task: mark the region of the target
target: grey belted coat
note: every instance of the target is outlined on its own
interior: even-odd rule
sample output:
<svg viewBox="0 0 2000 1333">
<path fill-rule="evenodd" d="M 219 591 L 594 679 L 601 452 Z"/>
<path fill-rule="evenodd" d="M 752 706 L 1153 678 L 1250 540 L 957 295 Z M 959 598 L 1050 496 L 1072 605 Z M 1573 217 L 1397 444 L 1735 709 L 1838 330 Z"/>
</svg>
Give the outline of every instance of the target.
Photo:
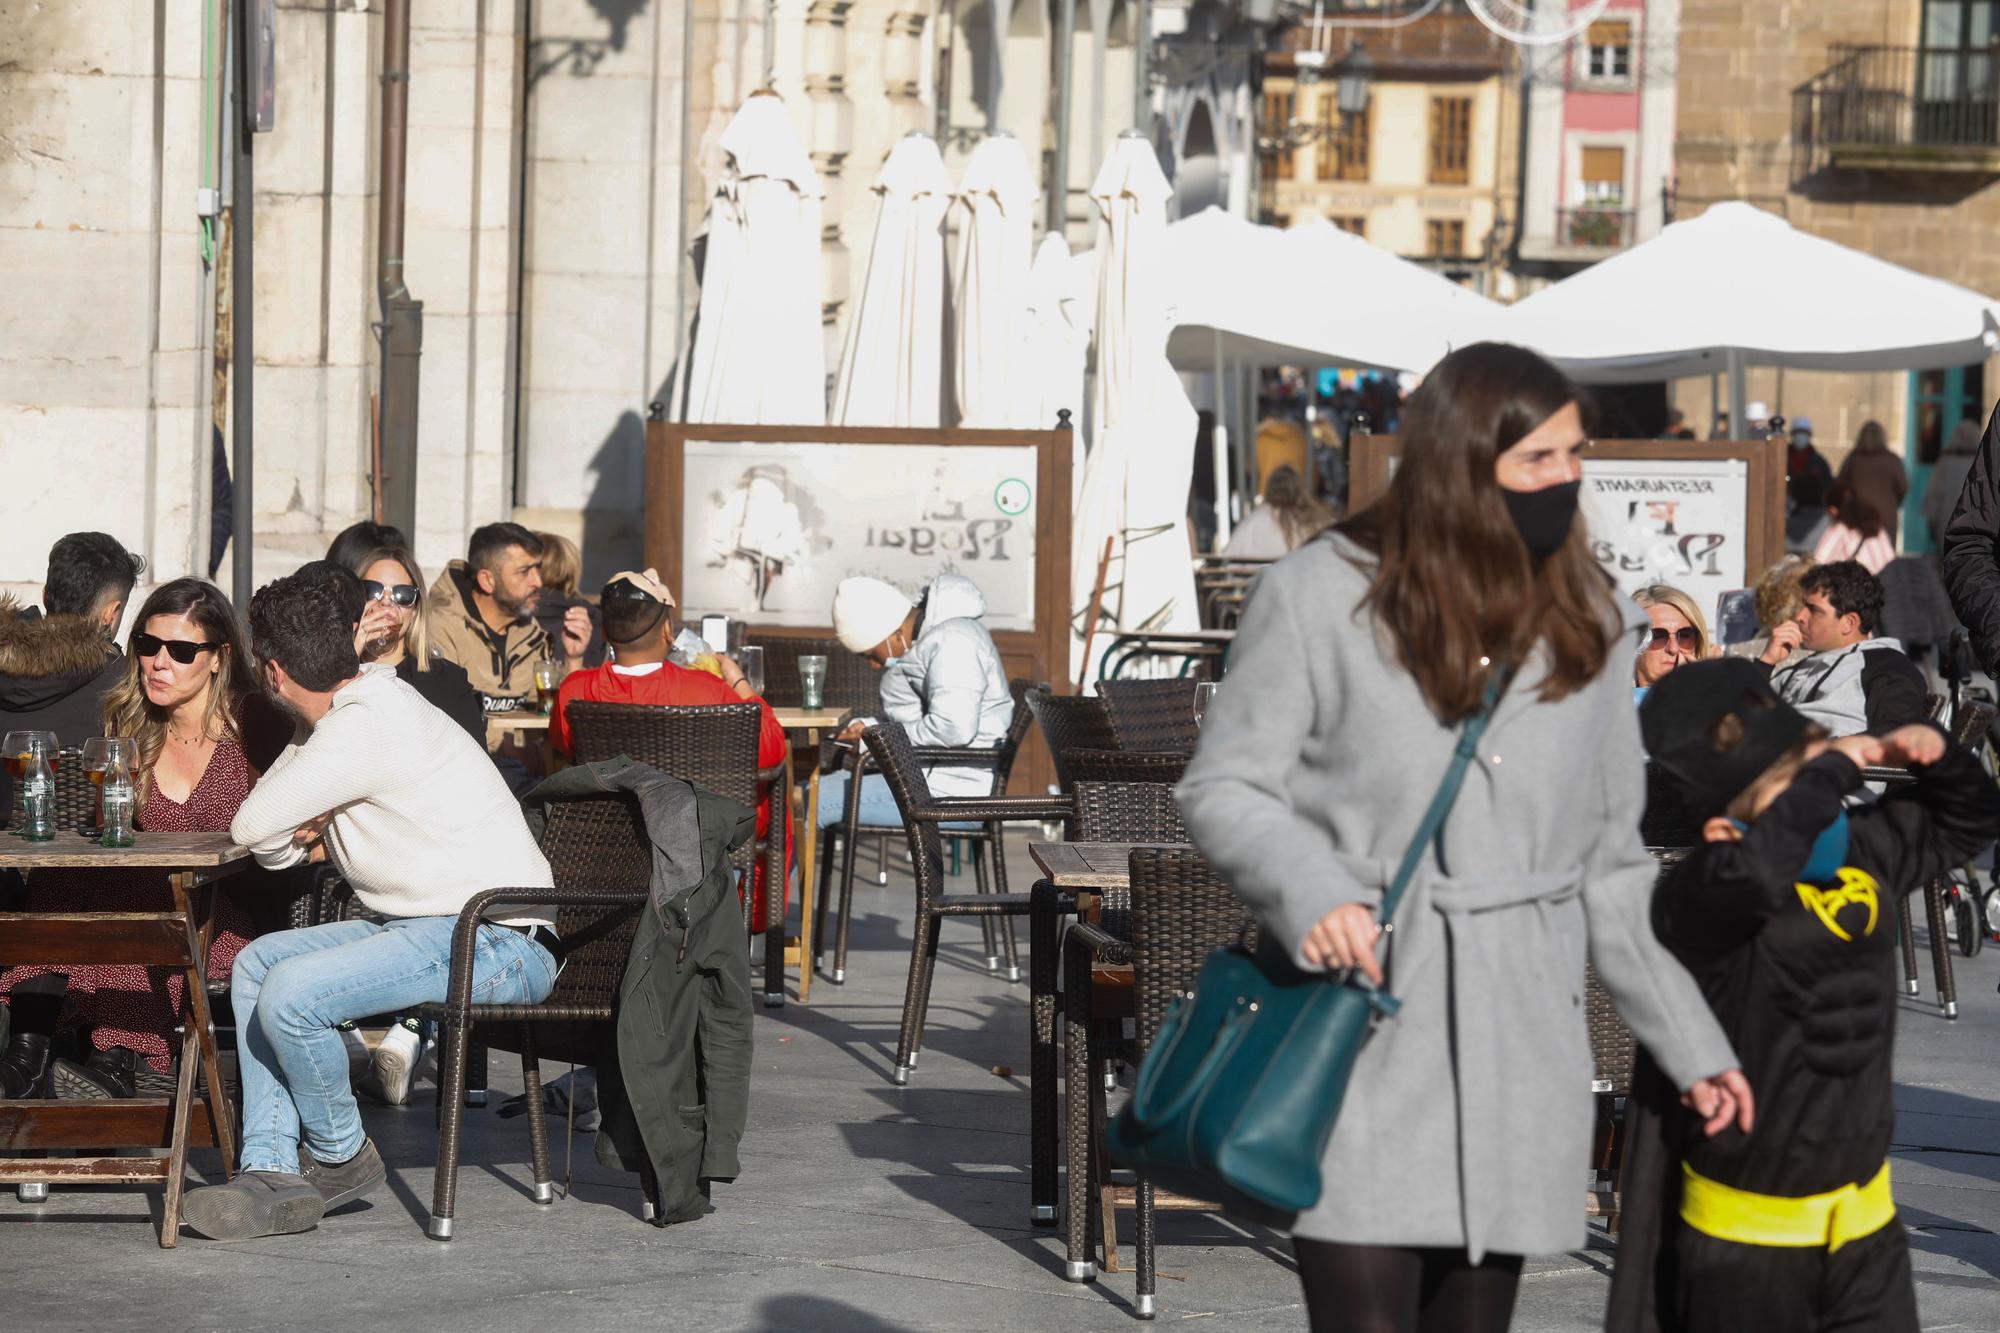
<svg viewBox="0 0 2000 1333">
<path fill-rule="evenodd" d="M 1736 1066 L 1737 1060 L 1694 983 L 1654 937 L 1647 917 L 1656 868 L 1637 835 L 1645 780 L 1630 679 L 1640 617 L 1620 598 L 1624 625 L 1597 680 L 1556 703 L 1537 699 L 1542 663 L 1526 663 L 1493 718 L 1442 835 L 1442 858 L 1423 862 L 1398 913 L 1389 981 L 1404 1007 L 1380 1027 L 1361 1054 L 1322 1167 L 1322 1200 L 1295 1222 L 1296 1234 L 1317 1240 L 1527 1254 L 1574 1249 L 1586 1240 L 1582 1193 L 1592 1124 L 1591 1062 L 1583 1005 L 1585 955 L 1593 961 L 1624 1017 L 1679 1087 Z M 1369 586 L 1358 547 L 1334 536 L 1313 542 L 1263 573 L 1232 648 L 1226 677 L 1178 794 L 1194 841 L 1294 958 L 1309 927 L 1340 903 L 1378 901 L 1448 766 L 1458 730 L 1441 724 L 1358 605 Z"/>
</svg>

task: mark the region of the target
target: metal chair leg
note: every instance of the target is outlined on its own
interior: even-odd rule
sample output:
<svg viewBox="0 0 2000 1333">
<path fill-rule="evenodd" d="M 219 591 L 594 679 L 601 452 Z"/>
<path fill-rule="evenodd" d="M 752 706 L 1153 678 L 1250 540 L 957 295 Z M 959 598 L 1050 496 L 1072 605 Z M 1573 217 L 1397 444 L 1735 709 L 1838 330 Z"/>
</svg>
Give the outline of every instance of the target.
<svg viewBox="0 0 2000 1333">
<path fill-rule="evenodd" d="M 918 1017 L 926 949 L 936 918 L 928 912 L 926 905 L 920 903 L 913 937 L 911 959 L 906 985 L 906 992 L 892 1081 L 899 1086 L 907 1084 L 914 1059 L 916 1040 L 914 1028 L 921 1021 Z"/>
<path fill-rule="evenodd" d="M 984 945 L 984 964 L 989 975 L 998 975 L 1000 964 L 995 918 L 985 915 L 979 917 Z M 975 841 L 970 844 L 969 855 L 974 871 L 976 892 L 983 896 L 992 892 L 988 871 L 985 844 Z"/>
<path fill-rule="evenodd" d="M 1135 1302 L 1135 1313 L 1140 1318 L 1149 1320 L 1155 1317 L 1155 1300 L 1156 1294 L 1154 1189 L 1151 1184 L 1141 1180 L 1136 1193 L 1135 1242 L 1137 1272 Z"/>
<path fill-rule="evenodd" d="M 814 956 L 811 964 L 816 968 L 825 951 L 827 935 L 826 925 L 833 880 L 836 846 L 841 839 L 839 829 L 831 826 L 814 834 L 820 840 L 816 868 L 819 881 L 816 894 L 814 932 Z"/>
<path fill-rule="evenodd" d="M 1924 889 L 1933 960 L 1934 978 L 1942 1011 L 1947 1020 L 1955 1020 L 1958 1016 L 1953 969 L 1946 929 L 1946 909 L 1942 879 L 1932 879 Z"/>
<path fill-rule="evenodd" d="M 554 1201 L 548 1134 L 542 1082 L 539 1075 L 539 1059 L 533 1023 L 523 1023 L 521 1056 L 524 1089 L 529 1127 L 534 1185 L 531 1196 L 537 1204 L 547 1205 Z"/>
<path fill-rule="evenodd" d="M 488 1048 L 473 1035 L 468 1033 L 467 1042 L 468 1048 L 464 1105 L 471 1107 L 483 1107 L 488 1104 L 489 1084 L 488 1064 L 489 1060 Z"/>
<path fill-rule="evenodd" d="M 470 1031 L 454 1017 L 448 1016 L 440 1025 L 440 1069 L 441 1083 L 439 1101 L 440 1132 L 433 1202 L 425 1234 L 436 1241 L 450 1241 L 453 1235 L 456 1187 Z"/>
<path fill-rule="evenodd" d="M 1004 823 L 994 822 L 987 825 L 989 836 L 987 847 L 991 862 L 994 891 L 1005 896 L 1009 890 L 1003 837 L 1005 828 Z M 1020 967 L 1015 919 L 1010 915 L 1000 919 L 996 926 L 1002 933 L 1002 943 L 1007 980 L 1012 983 L 1020 981 Z"/>
<path fill-rule="evenodd" d="M 858 836 L 855 826 L 849 825 L 843 836 L 843 852 L 839 904 L 837 917 L 834 965 L 831 980 L 836 984 L 844 984 L 853 908 L 853 896 Z"/>
<path fill-rule="evenodd" d="M 1918 995 L 1917 959 L 1912 916 L 1908 894 L 1897 894 L 1896 901 L 1901 950 L 1903 988 L 1908 995 Z"/>
<path fill-rule="evenodd" d="M 1058 1215 L 1059 1064 L 1056 1045 L 1058 952 L 1062 916 L 1073 910 L 1074 897 L 1043 880 L 1031 889 L 1030 927 L 1031 1103 L 1031 1218 L 1035 1226 L 1053 1226 Z"/>
<path fill-rule="evenodd" d="M 1089 1282 L 1098 1276 L 1090 1241 L 1091 1147 L 1089 1130 L 1091 1070 L 1088 1052 L 1089 957 L 1080 948 L 1063 949 L 1064 992 L 1063 1021 L 1065 1084 L 1064 1155 L 1067 1174 L 1063 1223 L 1066 1254 L 1064 1277 L 1071 1282 Z"/>
</svg>

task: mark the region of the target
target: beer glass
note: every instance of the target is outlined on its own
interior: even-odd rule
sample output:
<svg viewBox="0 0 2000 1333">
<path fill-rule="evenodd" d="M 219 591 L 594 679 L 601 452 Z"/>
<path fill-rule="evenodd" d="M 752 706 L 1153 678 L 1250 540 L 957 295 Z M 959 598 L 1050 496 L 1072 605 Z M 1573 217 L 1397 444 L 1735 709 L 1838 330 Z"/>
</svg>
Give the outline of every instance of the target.
<svg viewBox="0 0 2000 1333">
<path fill-rule="evenodd" d="M 823 692 L 827 674 L 828 658 L 822 654 L 801 654 L 798 658 L 798 667 L 801 695 L 801 707 L 807 711 L 819 711 L 824 705 Z"/>
</svg>

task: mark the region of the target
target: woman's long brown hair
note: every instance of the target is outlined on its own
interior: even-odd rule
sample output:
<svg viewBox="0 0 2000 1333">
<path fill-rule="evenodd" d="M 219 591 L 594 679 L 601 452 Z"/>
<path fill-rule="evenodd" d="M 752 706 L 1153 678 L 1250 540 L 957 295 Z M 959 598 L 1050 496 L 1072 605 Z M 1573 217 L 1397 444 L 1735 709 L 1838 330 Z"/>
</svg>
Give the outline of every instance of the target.
<svg viewBox="0 0 2000 1333">
<path fill-rule="evenodd" d="M 1591 554 L 1586 524 L 1580 512 L 1562 549 L 1539 564 L 1532 558 L 1511 519 L 1494 471 L 1497 457 L 1580 395 L 1563 373 L 1535 352 L 1509 345 L 1479 342 L 1441 360 L 1413 396 L 1401 420 L 1401 458 L 1386 495 L 1334 529 L 1375 555 L 1370 589 L 1362 603 L 1440 719 L 1455 724 L 1478 711 L 1488 675 L 1481 659 L 1521 663 L 1540 643 L 1549 668 L 1538 697 L 1551 702 L 1583 688 L 1604 666 L 1619 613 L 1608 581 Z"/>
<path fill-rule="evenodd" d="M 228 598 L 213 584 L 201 578 L 183 577 L 157 587 L 132 619 L 123 677 L 104 697 L 105 735 L 135 738 L 140 752 L 134 803 L 142 810 L 154 789 L 153 772 L 166 739 L 168 714 L 154 706 L 146 696 L 141 677 L 143 669 L 132 642 L 152 617 L 185 615 L 194 622 L 204 641 L 221 645 L 215 650 L 217 667 L 211 681 L 203 719 L 204 730 L 212 737 L 235 736 L 241 743 L 240 710 L 243 695 L 256 689 L 241 629 Z"/>
</svg>

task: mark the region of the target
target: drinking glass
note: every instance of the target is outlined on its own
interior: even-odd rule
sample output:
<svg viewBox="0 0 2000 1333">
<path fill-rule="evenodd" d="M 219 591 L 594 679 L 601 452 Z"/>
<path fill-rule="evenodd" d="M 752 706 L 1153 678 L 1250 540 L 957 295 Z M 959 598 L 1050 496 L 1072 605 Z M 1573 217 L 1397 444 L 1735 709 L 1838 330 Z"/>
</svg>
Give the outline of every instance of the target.
<svg viewBox="0 0 2000 1333">
<path fill-rule="evenodd" d="M 1194 697 L 1194 716 L 1198 728 L 1202 725 L 1219 689 L 1217 682 L 1199 682 Z"/>
<path fill-rule="evenodd" d="M 545 657 L 536 663 L 534 670 L 534 682 L 539 707 L 546 714 L 552 714 L 561 678 L 561 666 L 553 658 Z"/>
<path fill-rule="evenodd" d="M 0 740 L 0 758 L 18 793 L 18 787 L 24 775 L 32 752 L 39 749 L 49 764 L 53 773 L 58 764 L 58 745 L 54 733 L 45 731 L 18 730 L 7 732 Z M 21 829 L 11 829 L 13 836 L 21 836 Z"/>
<path fill-rule="evenodd" d="M 735 654 L 738 664 L 755 695 L 762 698 L 765 686 L 765 661 L 764 650 L 761 646 L 745 645 Z"/>
<path fill-rule="evenodd" d="M 823 693 L 829 659 L 824 654 L 801 654 L 798 659 L 802 709 L 815 712 L 824 706 Z"/>
</svg>

